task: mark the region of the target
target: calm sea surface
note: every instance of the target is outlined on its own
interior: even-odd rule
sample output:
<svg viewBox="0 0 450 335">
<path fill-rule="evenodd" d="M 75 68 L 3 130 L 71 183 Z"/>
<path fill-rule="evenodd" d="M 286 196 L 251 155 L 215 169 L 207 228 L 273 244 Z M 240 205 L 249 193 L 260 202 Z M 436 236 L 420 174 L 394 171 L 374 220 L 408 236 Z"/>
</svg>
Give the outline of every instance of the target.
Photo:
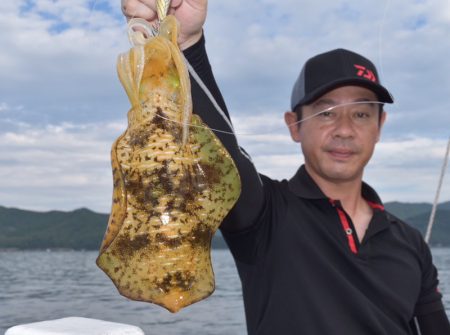
<svg viewBox="0 0 450 335">
<path fill-rule="evenodd" d="M 0 252 L 0 335 L 9 327 L 20 324 L 73 316 L 87 317 L 135 325 L 143 329 L 146 335 L 159 334 L 169 335 L 226 334 L 246 335 L 244 313 L 239 280 L 232 258 L 228 250 L 213 250 L 214 269 L 216 274 L 216 291 L 211 297 L 182 310 L 176 314 L 172 314 L 160 307 L 145 303 L 130 301 L 120 296 L 110 280 L 95 265 L 96 252 L 54 251 L 56 252 L 32 251 Z M 433 249 L 434 261 L 439 270 L 441 283 L 440 288 L 444 295 L 447 311 L 450 316 L 450 248 Z"/>
</svg>

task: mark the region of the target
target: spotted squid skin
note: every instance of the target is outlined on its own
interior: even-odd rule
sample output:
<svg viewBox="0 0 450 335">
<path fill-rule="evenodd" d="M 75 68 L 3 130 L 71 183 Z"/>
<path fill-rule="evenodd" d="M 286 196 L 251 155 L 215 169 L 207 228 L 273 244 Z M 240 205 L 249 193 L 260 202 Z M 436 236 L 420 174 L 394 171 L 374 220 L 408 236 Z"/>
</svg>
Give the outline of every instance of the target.
<svg viewBox="0 0 450 335">
<path fill-rule="evenodd" d="M 219 140 L 197 115 L 191 115 L 187 142 L 183 142 L 183 110 L 190 101 L 186 94 L 190 94 L 188 75 L 177 49 L 171 40 L 155 36 L 145 47 L 145 65 L 138 93 L 139 103 L 134 105 L 128 114 L 128 129 L 114 142 L 111 154 L 113 174 L 113 203 L 108 225 L 97 262 L 98 266 L 110 277 L 121 294 L 131 299 L 155 303 L 173 312 L 209 296 L 214 290 L 214 275 L 210 260 L 211 238 L 240 195 L 240 182 L 239 175 L 232 159 Z M 173 36 L 175 28 L 172 23 L 168 36 Z M 136 92 L 127 92 L 130 97 L 136 97 Z"/>
</svg>

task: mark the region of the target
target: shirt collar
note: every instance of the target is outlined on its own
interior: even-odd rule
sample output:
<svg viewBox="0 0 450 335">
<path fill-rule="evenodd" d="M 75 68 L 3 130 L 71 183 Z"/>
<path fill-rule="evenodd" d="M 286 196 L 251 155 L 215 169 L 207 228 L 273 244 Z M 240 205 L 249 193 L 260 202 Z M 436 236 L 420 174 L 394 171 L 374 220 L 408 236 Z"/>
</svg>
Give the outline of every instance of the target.
<svg viewBox="0 0 450 335">
<path fill-rule="evenodd" d="M 295 175 L 289 180 L 288 184 L 290 191 L 294 193 L 296 196 L 307 199 L 328 199 L 326 195 L 322 191 L 310 176 L 306 170 L 305 166 L 303 164 L 297 171 Z"/>
<path fill-rule="evenodd" d="M 294 176 L 290 179 L 288 183 L 290 191 L 294 193 L 296 196 L 307 199 L 329 199 L 322 191 L 308 173 L 304 165 L 302 165 L 298 170 Z M 374 210 L 384 210 L 384 207 L 378 195 L 373 188 L 364 182 L 363 181 L 362 188 L 362 196 L 369 204 Z"/>
<path fill-rule="evenodd" d="M 375 190 L 367 184 L 363 182 L 362 187 L 362 196 L 368 203 L 372 207 L 374 214 L 364 237 L 365 240 L 390 227 L 390 225 L 393 221 L 391 217 L 385 211 L 381 200 Z M 308 173 L 304 165 L 302 165 L 293 177 L 289 180 L 288 185 L 289 189 L 297 196 L 306 199 L 314 200 L 323 199 L 329 202 L 334 202 L 326 196 L 314 181 Z"/>
</svg>

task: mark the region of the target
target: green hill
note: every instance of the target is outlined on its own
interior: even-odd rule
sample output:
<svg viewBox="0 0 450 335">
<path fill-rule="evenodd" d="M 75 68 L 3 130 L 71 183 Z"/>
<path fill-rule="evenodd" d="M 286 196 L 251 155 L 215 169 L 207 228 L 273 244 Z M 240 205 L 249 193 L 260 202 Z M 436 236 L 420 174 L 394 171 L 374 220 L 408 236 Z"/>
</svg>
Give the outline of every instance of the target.
<svg viewBox="0 0 450 335">
<path fill-rule="evenodd" d="M 53 249 L 98 250 L 105 232 L 108 220 L 108 214 L 97 213 L 85 208 L 83 208 L 68 212 L 59 211 L 39 212 L 4 207 L 0 206 L 0 249 Z M 218 248 L 226 248 L 226 245 L 219 232 L 213 239 L 213 247 Z"/>
<path fill-rule="evenodd" d="M 432 208 L 432 205 L 428 203 L 411 203 L 389 202 L 385 204 L 386 211 L 387 210 L 414 227 L 418 229 L 425 235 Z M 450 201 L 438 204 L 436 213 L 435 220 L 431 236 L 430 243 L 432 245 L 450 246 Z"/>
<path fill-rule="evenodd" d="M 385 209 L 392 213 L 398 217 L 404 220 L 418 216 L 422 214 L 427 214 L 429 217 L 432 207 L 432 205 L 428 203 L 404 203 L 395 201 L 393 202 L 389 202 L 385 203 Z M 439 204 L 437 210 L 450 210 L 450 201 Z M 428 222 L 428 219 L 425 221 Z"/>
<path fill-rule="evenodd" d="M 84 208 L 75 210 L 70 212 L 54 211 L 46 212 L 36 212 L 10 208 L 0 207 L 0 228 L 2 232 L 0 236 L 0 248 L 41 249 L 45 249 L 49 248 L 54 249 L 62 248 L 75 249 L 98 249 L 106 227 L 108 216 L 104 214 L 99 214 Z"/>
<path fill-rule="evenodd" d="M 439 209 L 436 212 L 435 222 L 432 231 L 430 242 L 431 245 L 435 245 L 450 246 L 450 210 L 443 210 Z M 422 235 L 425 235 L 430 215 L 430 213 L 425 213 L 406 219 L 407 222 L 412 225 L 419 229 L 422 233 Z"/>
<path fill-rule="evenodd" d="M 53 249 L 98 250 L 106 229 L 108 218 L 107 214 L 97 213 L 85 208 L 67 212 L 59 211 L 38 212 L 0 206 L 0 249 Z M 384 204 L 387 210 L 417 228 L 424 234 L 431 210 L 431 204 L 423 203 L 410 203 L 391 202 Z M 439 245 L 450 246 L 450 202 L 439 204 L 431 241 L 431 245 Z M 213 238 L 213 248 L 226 248 L 226 245 L 219 231 Z"/>
<path fill-rule="evenodd" d="M 428 203 L 403 203 L 395 201 L 396 202 L 391 202 L 385 203 L 385 208 L 387 210 L 403 220 L 419 215 L 430 212 L 432 208 L 432 205 Z"/>
</svg>

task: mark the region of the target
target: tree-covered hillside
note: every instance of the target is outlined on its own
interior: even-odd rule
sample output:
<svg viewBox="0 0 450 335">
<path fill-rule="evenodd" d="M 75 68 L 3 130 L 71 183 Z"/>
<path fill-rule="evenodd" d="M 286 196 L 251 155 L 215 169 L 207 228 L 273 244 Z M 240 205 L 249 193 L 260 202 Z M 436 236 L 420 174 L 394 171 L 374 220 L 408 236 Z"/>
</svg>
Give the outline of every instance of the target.
<svg viewBox="0 0 450 335">
<path fill-rule="evenodd" d="M 97 250 L 101 243 L 108 219 L 108 215 L 94 212 L 84 208 L 68 212 L 58 211 L 38 212 L 0 206 L 0 249 L 74 249 Z M 423 203 L 409 203 L 391 202 L 385 204 L 387 210 L 418 229 L 424 234 L 431 210 L 431 204 Z M 450 246 L 450 201 L 439 205 L 431 241 L 431 245 L 439 245 Z M 213 247 L 220 248 L 227 248 L 224 241 L 219 232 L 213 238 Z"/>
</svg>

